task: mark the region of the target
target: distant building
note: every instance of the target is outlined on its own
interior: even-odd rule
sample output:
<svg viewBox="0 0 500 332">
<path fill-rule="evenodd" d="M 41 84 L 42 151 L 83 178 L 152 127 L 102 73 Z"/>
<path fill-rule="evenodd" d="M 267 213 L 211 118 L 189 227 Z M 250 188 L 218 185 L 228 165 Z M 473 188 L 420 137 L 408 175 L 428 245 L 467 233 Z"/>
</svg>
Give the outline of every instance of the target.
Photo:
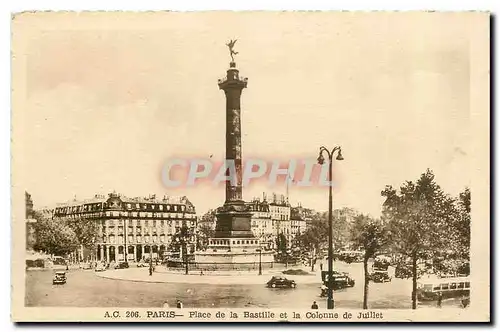
<svg viewBox="0 0 500 332">
<path fill-rule="evenodd" d="M 81 201 L 74 201 L 59 205 L 54 211 L 54 217 L 66 219 L 82 218 L 95 220 L 100 225 L 96 251 L 93 255 L 97 260 L 114 261 L 137 261 L 151 257 L 160 258 L 167 250 L 172 241 L 172 237 L 185 225 L 191 230 L 190 234 L 195 234 L 197 219 L 194 205 L 186 197 L 174 198 L 166 196 L 158 200 L 154 194 L 144 198 L 130 198 L 112 192 L 109 196 L 97 195 L 92 199 Z M 192 253 L 195 249 L 196 240 L 193 238 L 188 240 L 188 248 Z"/>
<path fill-rule="evenodd" d="M 247 203 L 253 213 L 251 224 L 254 235 L 259 238 L 261 244 L 270 249 L 277 249 L 276 242 L 279 234 L 283 234 L 286 238 L 288 247 L 293 246 L 293 242 L 298 235 L 305 232 L 307 225 L 305 219 L 292 214 L 292 208 L 284 195 L 278 196 L 273 193 L 270 201 L 267 200 L 267 195 L 263 194 L 262 200 L 256 197 L 251 201 Z"/>
</svg>

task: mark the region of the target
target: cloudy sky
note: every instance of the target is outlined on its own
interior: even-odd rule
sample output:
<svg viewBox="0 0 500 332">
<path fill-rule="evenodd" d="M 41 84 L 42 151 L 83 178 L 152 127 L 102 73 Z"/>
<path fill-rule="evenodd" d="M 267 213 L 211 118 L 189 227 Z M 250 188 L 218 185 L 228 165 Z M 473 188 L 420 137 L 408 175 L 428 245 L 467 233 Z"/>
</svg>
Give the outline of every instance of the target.
<svg viewBox="0 0 500 332">
<path fill-rule="evenodd" d="M 23 113 L 23 185 L 32 195 L 37 207 L 76 198 L 90 198 L 96 193 L 119 192 L 129 196 L 145 196 L 151 193 L 189 196 L 200 213 L 224 203 L 224 189 L 205 184 L 190 188 L 168 189 L 161 183 L 161 169 L 166 160 L 176 157 L 224 159 L 225 142 L 225 96 L 217 87 L 217 79 L 224 76 L 230 61 L 225 42 L 236 37 L 237 67 L 250 80 L 242 96 L 243 156 L 269 159 L 316 158 L 319 146 L 341 145 L 345 160 L 334 165 L 338 186 L 334 192 L 335 207 L 349 206 L 379 216 L 382 202 L 380 191 L 388 184 L 399 186 L 404 180 L 413 180 L 430 167 L 444 190 L 455 195 L 470 183 L 469 66 L 470 28 L 463 20 L 465 14 L 409 14 L 247 13 L 183 13 L 143 14 L 139 17 L 125 14 L 58 14 L 35 20 L 25 19 L 30 32 L 19 36 L 25 38 L 25 97 L 22 108 L 14 111 Z M 327 188 L 293 188 L 289 190 L 291 202 L 321 210 L 328 209 Z M 264 192 L 286 193 L 284 184 L 270 187 L 260 183 L 244 190 L 245 200 Z"/>
</svg>

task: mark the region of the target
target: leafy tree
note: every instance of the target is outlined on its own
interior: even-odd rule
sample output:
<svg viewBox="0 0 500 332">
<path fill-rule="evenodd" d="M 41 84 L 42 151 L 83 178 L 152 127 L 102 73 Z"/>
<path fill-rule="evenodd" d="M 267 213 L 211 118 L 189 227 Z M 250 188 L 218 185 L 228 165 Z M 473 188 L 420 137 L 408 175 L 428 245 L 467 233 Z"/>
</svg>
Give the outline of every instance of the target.
<svg viewBox="0 0 500 332">
<path fill-rule="evenodd" d="M 315 253 L 320 252 L 321 248 L 328 240 L 328 226 L 326 222 L 317 220 L 312 222 L 310 227 L 308 227 L 304 233 L 300 234 L 297 238 L 297 242 L 302 249 L 308 252 L 312 260 L 311 263 L 311 270 L 315 269 L 314 268 L 314 259 Z"/>
<path fill-rule="evenodd" d="M 457 202 L 456 232 L 457 251 L 463 259 L 469 260 L 470 256 L 470 242 L 471 204 L 471 196 L 470 189 L 466 188 L 461 194 L 460 192 Z"/>
<path fill-rule="evenodd" d="M 67 223 L 59 219 L 45 219 L 43 218 L 36 221 L 35 226 L 36 241 L 33 249 L 43 251 L 53 255 L 65 255 L 77 249 L 79 243 L 76 235 L 72 228 L 67 225 Z"/>
<path fill-rule="evenodd" d="M 205 224 L 200 224 L 202 225 L 198 227 L 197 236 L 197 245 L 198 249 L 203 250 L 207 248 L 209 243 L 209 239 L 213 237 L 215 233 L 215 230 L 208 224 L 203 223 Z"/>
<path fill-rule="evenodd" d="M 77 218 L 69 221 L 68 222 L 69 227 L 71 227 L 75 234 L 78 240 L 78 243 L 91 250 L 91 252 L 94 252 L 99 235 L 99 225 L 96 220 L 92 219 L 82 218 Z"/>
<path fill-rule="evenodd" d="M 411 258 L 412 272 L 412 308 L 416 309 L 417 300 L 416 296 L 417 280 L 417 264 L 419 258 L 427 258 L 430 253 L 440 250 L 449 245 L 448 238 L 453 227 L 454 205 L 454 200 L 443 192 L 435 180 L 434 174 L 428 169 L 416 182 L 406 181 L 400 188 L 399 192 L 391 186 L 387 186 L 381 193 L 385 200 L 383 204 L 383 218 L 388 224 L 392 238 L 391 243 L 398 252 Z"/>
<path fill-rule="evenodd" d="M 368 260 L 375 257 L 377 253 L 387 245 L 388 241 L 388 233 L 387 229 L 380 220 L 376 220 L 368 216 L 367 216 L 361 214 L 355 217 L 354 224 L 351 230 L 351 241 L 358 247 L 364 249 L 363 267 L 364 269 L 364 282 L 363 305 L 363 309 L 368 309 L 369 272 L 368 271 Z"/>
<path fill-rule="evenodd" d="M 193 235 L 190 229 L 184 221 L 182 225 L 178 230 L 173 236 L 171 244 L 170 243 L 170 248 L 177 250 L 182 253 L 183 258 L 185 267 L 185 275 L 189 274 L 188 248 L 188 244 L 191 240 Z"/>
</svg>

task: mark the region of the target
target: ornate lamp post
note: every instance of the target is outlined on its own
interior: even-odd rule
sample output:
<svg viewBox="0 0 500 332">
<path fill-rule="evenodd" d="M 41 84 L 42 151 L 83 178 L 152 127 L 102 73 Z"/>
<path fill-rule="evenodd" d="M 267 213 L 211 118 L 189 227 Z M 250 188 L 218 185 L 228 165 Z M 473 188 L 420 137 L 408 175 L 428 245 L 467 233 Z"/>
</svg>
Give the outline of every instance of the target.
<svg viewBox="0 0 500 332">
<path fill-rule="evenodd" d="M 257 250 L 255 251 L 259 252 L 259 268 L 258 275 L 262 275 L 262 248 L 255 249 Z"/>
<path fill-rule="evenodd" d="M 333 155 L 337 152 L 336 160 L 342 160 L 344 159 L 341 152 L 341 147 L 339 146 L 334 147 L 331 151 L 323 146 L 320 147 L 319 155 L 317 160 L 320 165 L 324 164 L 325 160 L 322 153 L 326 153 L 329 161 L 329 213 L 328 228 L 329 232 L 328 237 L 328 264 L 327 295 L 327 309 L 334 309 L 333 288 L 333 244 L 333 222 L 332 218 L 333 210 L 332 212 L 333 207 L 332 188 L 333 183 L 332 178 L 332 173 Z"/>
<path fill-rule="evenodd" d="M 153 272 L 153 264 L 152 259 L 153 259 L 152 255 L 152 251 L 153 249 L 151 244 L 149 244 L 149 275 L 151 276 Z M 150 227 L 149 230 L 149 234 L 151 234 L 151 238 L 150 241 L 152 241 L 152 227 Z"/>
</svg>

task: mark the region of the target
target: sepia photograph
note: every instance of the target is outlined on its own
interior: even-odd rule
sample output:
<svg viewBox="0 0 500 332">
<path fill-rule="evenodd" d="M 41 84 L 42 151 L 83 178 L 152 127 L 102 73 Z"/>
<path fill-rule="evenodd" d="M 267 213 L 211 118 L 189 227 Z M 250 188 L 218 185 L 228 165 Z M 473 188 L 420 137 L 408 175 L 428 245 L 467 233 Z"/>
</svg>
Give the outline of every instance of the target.
<svg viewBox="0 0 500 332">
<path fill-rule="evenodd" d="M 477 12 L 164 12 L 28 12 L 12 14 L 12 317 L 13 321 L 269 322 L 425 322 L 490 322 L 490 13 Z"/>
</svg>

